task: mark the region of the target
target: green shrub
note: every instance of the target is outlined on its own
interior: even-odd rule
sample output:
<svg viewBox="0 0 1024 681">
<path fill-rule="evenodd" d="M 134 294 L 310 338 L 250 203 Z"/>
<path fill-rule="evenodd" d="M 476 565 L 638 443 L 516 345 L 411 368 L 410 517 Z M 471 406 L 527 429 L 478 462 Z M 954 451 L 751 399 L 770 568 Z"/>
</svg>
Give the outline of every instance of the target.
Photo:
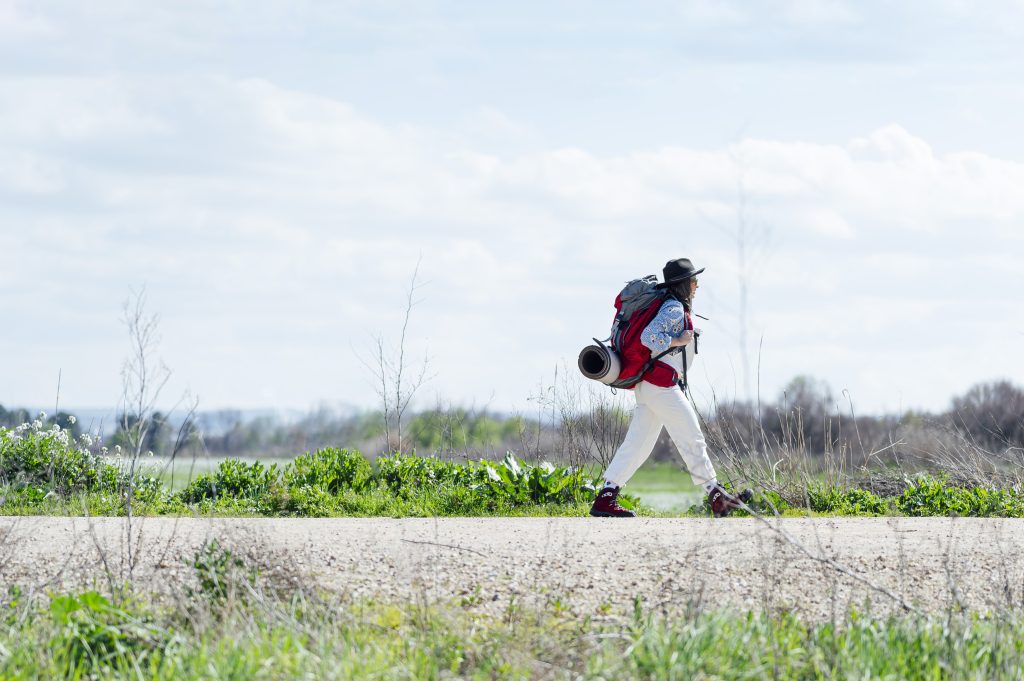
<svg viewBox="0 0 1024 681">
<path fill-rule="evenodd" d="M 363 490 L 369 485 L 372 475 L 372 470 L 368 461 L 358 452 L 345 449 L 337 449 L 329 448 L 299 456 L 285 468 L 283 476 L 286 484 L 289 488 L 300 488 L 304 486 L 316 486 L 327 493 L 333 495 L 338 493 L 343 489 Z"/>
<path fill-rule="evenodd" d="M 84 445 L 57 426 L 45 431 L 24 426 L 14 430 L 0 429 L 0 481 L 17 489 L 33 487 L 66 496 L 73 493 L 101 491 L 113 492 L 119 489 L 126 479 L 118 467 L 108 462 L 101 456 L 90 452 Z"/>
<path fill-rule="evenodd" d="M 843 515 L 881 515 L 890 511 L 890 507 L 887 501 L 866 490 L 857 488 L 843 489 L 837 486 L 823 486 L 813 485 L 808 487 L 807 491 L 808 503 L 811 511 L 825 513 L 833 513 Z"/>
<path fill-rule="evenodd" d="M 266 467 L 262 462 L 256 461 L 249 463 L 235 459 L 228 459 L 221 462 L 215 474 L 203 474 L 191 482 L 179 495 L 181 500 L 187 503 L 197 503 L 204 500 L 222 498 L 259 500 L 263 497 L 271 494 L 280 484 L 280 476 L 276 463 Z"/>
<path fill-rule="evenodd" d="M 471 485 L 477 482 L 482 482 L 482 474 L 465 464 L 428 457 L 396 453 L 389 456 L 380 457 L 376 460 L 377 472 L 375 478 L 394 493 L 406 498 L 427 486 L 435 486 L 441 484 L 452 484 Z"/>
<path fill-rule="evenodd" d="M 1012 489 L 994 490 L 978 487 L 969 488 L 952 485 L 945 478 L 921 477 L 913 482 L 894 502 L 899 511 L 910 516 L 932 516 L 936 515 L 1024 517 L 1024 500 L 1019 493 Z"/>
<path fill-rule="evenodd" d="M 179 494 L 179 498 L 186 503 L 199 503 L 206 500 L 215 499 L 217 496 L 217 487 L 214 476 L 210 474 L 201 474 L 192 480 Z"/>
<path fill-rule="evenodd" d="M 891 512 L 891 507 L 889 502 L 866 490 L 856 488 L 847 490 L 844 499 L 845 504 L 841 512 L 848 515 L 883 515 Z"/>
<path fill-rule="evenodd" d="M 485 460 L 478 463 L 486 473 L 486 484 L 495 498 L 515 504 L 545 504 L 576 503 L 591 500 L 596 490 L 596 483 L 582 472 L 568 467 L 557 467 L 547 462 L 534 466 L 519 462 L 510 451 L 499 465 Z"/>
<path fill-rule="evenodd" d="M 760 494 L 760 498 L 755 498 L 756 507 L 760 513 L 772 515 L 783 513 L 791 508 L 790 504 L 777 492 L 770 490 L 766 490 Z"/>
<path fill-rule="evenodd" d="M 334 513 L 337 507 L 337 496 L 329 492 L 319 485 L 304 485 L 300 487 L 288 487 L 287 497 L 284 501 L 284 510 L 290 514 L 302 517 L 329 517 Z"/>
</svg>

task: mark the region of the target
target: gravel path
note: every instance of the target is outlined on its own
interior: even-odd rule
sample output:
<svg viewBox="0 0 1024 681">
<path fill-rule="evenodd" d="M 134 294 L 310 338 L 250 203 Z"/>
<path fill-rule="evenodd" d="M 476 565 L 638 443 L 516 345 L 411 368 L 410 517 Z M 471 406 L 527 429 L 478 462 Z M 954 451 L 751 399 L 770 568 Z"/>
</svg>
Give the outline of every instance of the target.
<svg viewBox="0 0 1024 681">
<path fill-rule="evenodd" d="M 336 519 L 244 519 L 146 518 L 135 529 L 139 546 L 135 580 L 140 587 L 160 593 L 186 583 L 192 574 L 186 563 L 204 541 L 215 538 L 272 574 L 276 570 L 346 596 L 454 602 L 492 612 L 502 612 L 512 603 L 532 605 L 557 604 L 578 613 L 623 612 L 639 597 L 652 609 L 669 613 L 692 607 L 793 610 L 816 619 L 826 618 L 852 604 L 861 609 L 869 599 L 875 612 L 900 609 L 888 592 L 923 610 L 940 611 L 957 604 L 982 611 L 1024 603 L 1024 521 L 999 519 L 869 518 L 786 519 L 776 526 L 751 519 L 648 519 L 622 520 L 582 518 Z M 105 585 L 102 553 L 111 571 L 121 573 L 127 555 L 123 518 L 0 518 L 0 585 L 44 589 Z M 818 559 L 812 559 L 772 528 L 780 528 Z"/>
</svg>

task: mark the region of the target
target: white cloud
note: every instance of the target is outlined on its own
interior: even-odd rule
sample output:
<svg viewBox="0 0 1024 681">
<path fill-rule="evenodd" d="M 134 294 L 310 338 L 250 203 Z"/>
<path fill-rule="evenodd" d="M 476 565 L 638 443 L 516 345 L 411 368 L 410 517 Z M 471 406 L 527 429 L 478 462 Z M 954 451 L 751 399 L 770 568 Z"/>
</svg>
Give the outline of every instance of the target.
<svg viewBox="0 0 1024 681">
<path fill-rule="evenodd" d="M 678 4 L 678 14 L 687 24 L 695 27 L 724 26 L 758 23 L 762 25 L 780 21 L 802 27 L 820 27 L 824 26 L 854 24 L 860 22 L 860 17 L 848 3 L 841 0 L 770 0 L 766 2 L 737 2 L 729 0 L 686 0 Z"/>
<path fill-rule="evenodd" d="M 804 210 L 795 212 L 794 223 L 803 223 L 807 229 L 818 232 L 823 235 L 840 239 L 853 239 L 856 232 L 846 219 L 835 211 L 825 207 L 811 207 Z"/>
<path fill-rule="evenodd" d="M 0 187 L 7 187 L 14 192 L 32 195 L 56 194 L 65 186 L 61 164 L 40 154 L 36 154 L 23 151 L 12 152 L 0 158 Z"/>
<path fill-rule="evenodd" d="M 38 15 L 25 11 L 16 0 L 0 0 L 0 38 L 15 39 L 40 38 L 48 38 L 58 36 L 60 32 L 46 19 Z"/>
<path fill-rule="evenodd" d="M 782 12 L 785 17 L 794 23 L 807 26 L 838 25 L 857 23 L 861 19 L 849 4 L 840 0 L 786 0 L 783 4 Z"/>
<path fill-rule="evenodd" d="M 167 130 L 166 125 L 150 112 L 143 110 L 136 100 L 142 93 L 120 79 L 112 77 L 54 77 L 0 78 L 0 139 L 15 144 L 47 145 L 62 142 L 110 141 L 149 135 Z"/>
<path fill-rule="evenodd" d="M 305 406 L 327 396 L 372 402 L 361 366 L 351 351 L 373 333 L 397 328 L 405 284 L 421 254 L 426 285 L 416 316 L 416 354 L 433 349 L 438 377 L 432 388 L 457 400 L 500 394 L 500 409 L 519 405 L 559 360 L 572 359 L 580 343 L 605 332 L 615 290 L 627 277 L 657 271 L 668 258 L 689 255 L 709 265 L 702 302 L 711 315 L 705 366 L 711 381 L 730 383 L 735 362 L 735 270 L 729 230 L 734 222 L 738 174 L 742 174 L 751 221 L 771 226 L 772 240 L 752 290 L 752 338 L 766 337 L 767 386 L 780 384 L 796 373 L 817 372 L 839 384 L 862 388 L 859 366 L 883 367 L 920 404 L 963 387 L 928 367 L 914 367 L 916 343 L 949 350 L 950 336 L 935 333 L 937 283 L 967 257 L 1002 248 L 1004 260 L 973 278 L 971 296 L 1005 295 L 1019 259 L 1020 240 L 1006 243 L 1007 230 L 1024 227 L 1024 164 L 979 154 L 941 154 L 905 129 L 891 125 L 838 145 L 747 139 L 725 148 L 699 150 L 676 146 L 611 155 L 570 147 L 523 153 L 486 153 L 430 127 L 383 123 L 338 100 L 288 89 L 264 79 L 184 78 L 171 90 L 150 88 L 131 79 L 65 80 L 20 79 L 16 86 L 37 116 L 7 111 L 9 129 L 0 138 L 0 192 L 15 199 L 0 207 L 0 224 L 30 232 L 7 270 L 6 284 L 52 272 L 40 308 L 71 315 L 73 306 L 115 305 L 130 286 L 146 281 L 168 324 L 168 350 L 210 405 L 249 404 L 270 393 L 287 406 Z M 59 325 L 24 303 L 26 337 L 59 337 Z M 97 337 L 115 339 L 120 330 L 113 315 Z M 1001 320 L 975 320 L 991 340 Z M 113 355 L 96 366 L 116 366 L 117 343 L 107 343 Z M 100 401 L 101 379 L 89 373 Z M 47 191 L 46 206 L 30 202 Z M 47 111 L 55 105 L 70 118 Z"/>
<path fill-rule="evenodd" d="M 688 24 L 696 26 L 712 26 L 720 24 L 733 24 L 744 23 L 750 19 L 749 13 L 742 8 L 739 3 L 714 0 L 685 0 L 678 5 L 678 12 L 681 18 Z"/>
</svg>

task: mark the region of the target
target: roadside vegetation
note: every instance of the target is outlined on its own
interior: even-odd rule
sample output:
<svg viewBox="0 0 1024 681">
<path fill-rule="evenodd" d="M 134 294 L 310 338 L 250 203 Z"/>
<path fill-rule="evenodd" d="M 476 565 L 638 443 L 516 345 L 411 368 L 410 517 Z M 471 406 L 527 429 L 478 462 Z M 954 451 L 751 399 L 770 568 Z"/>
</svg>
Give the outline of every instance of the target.
<svg viewBox="0 0 1024 681">
<path fill-rule="evenodd" d="M 199 514 L 319 517 L 338 516 L 581 515 L 593 499 L 596 481 L 579 469 L 547 463 L 527 464 L 509 453 L 499 462 L 483 460 L 460 462 L 397 453 L 376 458 L 372 463 L 359 452 L 341 449 L 323 449 L 302 455 L 283 465 L 226 458 L 211 472 L 198 475 L 179 491 L 164 484 L 154 463 L 135 467 L 134 475 L 114 451 L 92 451 L 93 442 L 87 435 L 76 438 L 57 424 L 45 430 L 40 420 L 12 430 L 0 428 L 0 514 L 77 513 L 93 515 L 122 515 L 130 496 L 135 514 Z"/>
<path fill-rule="evenodd" d="M 134 514 L 179 514 L 324 517 L 329 516 L 396 516 L 585 515 L 600 482 L 584 468 L 522 461 L 510 452 L 500 461 L 459 461 L 397 453 L 370 460 L 357 451 L 328 448 L 304 454 L 282 465 L 226 458 L 212 471 L 195 476 L 179 490 L 169 486 L 151 458 L 148 465 L 127 466 L 117 453 L 99 448 L 88 434 L 78 436 L 56 424 L 46 426 L 39 420 L 11 429 L 0 428 L 0 514 L 54 514 L 123 515 L 130 496 Z M 883 469 L 866 478 L 812 466 L 807 461 L 795 466 L 794 457 L 774 467 L 774 478 L 763 478 L 752 508 L 761 514 L 795 514 L 1024 517 L 1024 494 L 1017 483 L 1000 486 L 954 478 L 947 472 L 909 474 Z M 627 496 L 626 501 L 647 516 L 660 514 Z M 700 504 L 690 507 L 687 514 L 702 515 L 707 512 Z M 739 467 L 757 465 L 747 458 L 739 462 Z"/>
<path fill-rule="evenodd" d="M 637 602 L 630 613 L 609 608 L 581 616 L 564 607 L 556 597 L 534 610 L 510 604 L 501 612 L 487 612 L 465 602 L 425 604 L 354 601 L 310 591 L 288 573 L 265 569 L 211 540 L 190 560 L 184 579 L 173 584 L 170 597 L 145 596 L 124 588 L 109 596 L 92 590 L 30 595 L 13 586 L 0 601 L 0 677 L 7 679 L 253 679 L 257 678 L 380 679 L 508 678 L 559 679 L 655 678 L 778 679 L 875 678 L 922 679 L 1019 679 L 1024 663 L 1024 619 L 1015 611 L 984 617 L 954 611 L 938 616 L 915 614 L 883 618 L 855 612 L 835 615 L 831 621 L 809 623 L 789 614 L 739 613 L 696 608 L 668 618 Z"/>
</svg>

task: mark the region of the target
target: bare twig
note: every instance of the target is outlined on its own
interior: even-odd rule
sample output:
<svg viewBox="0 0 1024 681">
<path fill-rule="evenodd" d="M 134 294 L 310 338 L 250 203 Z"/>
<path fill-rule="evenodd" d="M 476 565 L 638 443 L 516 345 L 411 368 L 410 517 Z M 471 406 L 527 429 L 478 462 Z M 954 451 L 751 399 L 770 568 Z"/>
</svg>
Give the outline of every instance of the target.
<svg viewBox="0 0 1024 681">
<path fill-rule="evenodd" d="M 485 553 L 468 548 L 455 545 L 433 542 L 422 541 L 405 539 L 401 539 L 402 542 L 411 544 L 432 546 L 452 549 L 472 553 L 483 557 L 487 557 Z"/>
<path fill-rule="evenodd" d="M 872 591 L 882 594 L 896 603 L 906 612 L 918 613 L 918 610 L 901 596 L 882 586 L 856 573 L 852 569 L 833 558 L 816 554 L 805 546 L 783 528 L 778 518 L 774 524 L 753 509 L 744 504 L 743 507 L 750 515 L 809 559 L 824 565 L 836 571 L 865 586 Z"/>
<path fill-rule="evenodd" d="M 429 378 L 429 356 L 425 356 L 418 368 L 408 365 L 406 357 L 408 336 L 412 310 L 418 302 L 415 298 L 416 292 L 424 285 L 419 282 L 421 258 L 416 265 L 407 290 L 402 326 L 396 347 L 390 347 L 382 333 L 375 336 L 372 362 L 359 358 L 373 376 L 376 390 L 382 406 L 382 417 L 385 433 L 385 449 L 389 451 L 402 451 L 405 444 L 404 421 L 407 411 L 416 395 Z M 410 379 L 409 373 L 411 369 L 415 372 Z"/>
</svg>

